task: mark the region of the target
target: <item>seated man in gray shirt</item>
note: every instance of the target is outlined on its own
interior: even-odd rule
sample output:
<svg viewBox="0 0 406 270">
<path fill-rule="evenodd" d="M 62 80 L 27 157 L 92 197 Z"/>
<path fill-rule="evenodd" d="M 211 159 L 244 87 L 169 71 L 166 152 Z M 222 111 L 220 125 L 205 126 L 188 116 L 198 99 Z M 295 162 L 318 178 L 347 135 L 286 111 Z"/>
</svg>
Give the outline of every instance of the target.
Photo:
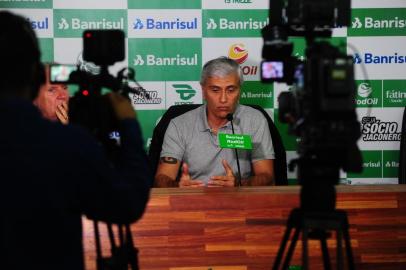
<svg viewBox="0 0 406 270">
<path fill-rule="evenodd" d="M 253 150 L 238 150 L 239 161 L 241 171 L 242 185 L 271 185 L 274 181 L 273 163 L 274 153 L 271 137 L 267 121 L 261 112 L 250 107 L 238 104 L 243 80 L 242 73 L 238 64 L 234 60 L 222 57 L 207 62 L 203 68 L 200 82 L 206 104 L 173 119 L 170 123 L 165 134 L 160 160 L 155 177 L 155 187 L 162 187 L 237 186 L 237 162 L 234 149 L 220 148 L 218 137 L 218 133 L 232 133 L 231 123 L 226 119 L 229 113 L 233 114 L 235 134 L 251 135 Z M 176 181 L 181 164 L 182 166 L 180 180 Z"/>
</svg>

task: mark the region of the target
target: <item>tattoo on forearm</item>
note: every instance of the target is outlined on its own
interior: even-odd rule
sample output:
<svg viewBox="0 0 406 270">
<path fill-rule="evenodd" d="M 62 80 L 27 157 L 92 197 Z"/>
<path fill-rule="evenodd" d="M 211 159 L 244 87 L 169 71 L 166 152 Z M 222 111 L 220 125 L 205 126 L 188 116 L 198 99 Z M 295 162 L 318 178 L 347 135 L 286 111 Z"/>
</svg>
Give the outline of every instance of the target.
<svg viewBox="0 0 406 270">
<path fill-rule="evenodd" d="M 175 164 L 177 163 L 177 159 L 176 159 L 172 157 L 163 157 L 160 159 L 160 163 Z"/>
</svg>

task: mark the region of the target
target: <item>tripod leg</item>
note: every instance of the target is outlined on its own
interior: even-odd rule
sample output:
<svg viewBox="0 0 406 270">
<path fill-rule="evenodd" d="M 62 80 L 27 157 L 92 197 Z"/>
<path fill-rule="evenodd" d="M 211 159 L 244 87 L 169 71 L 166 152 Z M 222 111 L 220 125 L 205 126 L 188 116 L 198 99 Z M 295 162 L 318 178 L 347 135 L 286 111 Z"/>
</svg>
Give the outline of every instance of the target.
<svg viewBox="0 0 406 270">
<path fill-rule="evenodd" d="M 139 269 L 138 262 L 138 251 L 135 247 L 133 241 L 132 233 L 131 232 L 131 228 L 129 224 L 125 224 L 124 227 L 126 234 L 126 239 L 128 262 L 129 263 L 132 270 L 137 270 Z"/>
<path fill-rule="evenodd" d="M 272 269 L 274 270 L 278 270 L 283 256 L 284 250 L 285 252 L 286 245 L 289 239 L 291 233 L 292 227 L 288 224 L 284 235 L 280 246 Z"/>
<path fill-rule="evenodd" d="M 321 237 L 320 240 L 322 251 L 323 261 L 324 269 L 326 270 L 330 270 L 331 268 L 329 252 L 328 250 L 326 238 L 325 237 Z"/>
<path fill-rule="evenodd" d="M 116 245 L 113 231 L 112 226 L 112 224 L 110 223 L 106 223 L 108 231 L 109 239 L 111 247 L 112 254 L 116 249 L 117 247 Z"/>
<path fill-rule="evenodd" d="M 295 248 L 296 246 L 297 241 L 300 233 L 300 229 L 298 228 L 296 228 L 291 242 L 285 259 L 282 268 L 284 270 L 289 268 L 289 264 Z"/>
<path fill-rule="evenodd" d="M 343 262 L 342 245 L 342 240 L 343 236 L 342 233 L 341 228 L 340 228 L 336 230 L 337 234 L 336 236 L 337 246 L 337 270 L 339 270 L 343 269 Z"/>
<path fill-rule="evenodd" d="M 101 270 L 105 269 L 105 265 L 102 257 L 101 244 L 99 230 L 98 221 L 94 220 L 93 224 L 94 226 L 95 239 L 96 249 L 96 268 L 97 270 Z"/>
<path fill-rule="evenodd" d="M 307 270 L 309 269 L 308 266 L 308 228 L 306 227 L 303 228 L 302 243 L 302 266 L 303 270 Z"/>
<path fill-rule="evenodd" d="M 352 252 L 352 250 L 349 233 L 348 228 L 348 222 L 347 218 L 345 218 L 345 222 L 343 232 L 345 244 L 346 252 L 348 263 L 348 269 L 350 270 L 354 270 L 355 268 Z"/>
</svg>

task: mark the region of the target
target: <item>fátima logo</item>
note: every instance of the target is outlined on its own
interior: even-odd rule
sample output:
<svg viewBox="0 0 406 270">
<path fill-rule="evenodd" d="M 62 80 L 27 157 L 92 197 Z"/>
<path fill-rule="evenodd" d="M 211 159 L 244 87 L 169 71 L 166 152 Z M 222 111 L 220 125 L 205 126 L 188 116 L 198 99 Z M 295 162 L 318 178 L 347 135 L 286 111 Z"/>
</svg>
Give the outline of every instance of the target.
<svg viewBox="0 0 406 270">
<path fill-rule="evenodd" d="M 248 52 L 245 48 L 244 44 L 234 44 L 230 46 L 228 54 L 228 57 L 233 60 L 240 64 L 244 63 L 247 60 L 248 56 Z"/>
<path fill-rule="evenodd" d="M 362 137 L 363 141 L 400 141 L 401 137 L 401 132 L 398 130 L 399 126 L 397 122 L 385 122 L 378 119 L 375 117 L 367 116 L 362 118 Z"/>
<path fill-rule="evenodd" d="M 167 21 L 169 20 L 160 20 L 156 18 L 145 18 L 144 22 L 141 18 L 136 18 L 134 23 L 133 24 L 133 29 L 135 30 L 139 30 L 143 29 L 152 30 L 156 29 L 159 30 L 184 30 L 197 29 L 198 27 L 198 19 L 194 17 L 191 21 L 182 20 L 179 18 L 177 18 L 173 20 Z"/>
<path fill-rule="evenodd" d="M 143 56 L 138 54 L 134 60 L 133 63 L 134 66 L 140 66 L 144 65 L 151 66 L 196 66 L 198 63 L 198 55 L 194 53 L 194 56 L 190 57 L 185 57 L 178 54 L 177 53 L 175 57 L 159 57 L 155 55 L 151 54 L 147 54 L 144 58 Z"/>
<path fill-rule="evenodd" d="M 181 100 L 185 101 L 189 100 L 195 96 L 196 94 L 196 90 L 191 87 L 190 85 L 186 84 L 173 84 L 172 86 L 174 87 L 176 92 L 178 93 Z M 183 103 L 181 104 L 186 104 L 184 103 Z"/>
</svg>

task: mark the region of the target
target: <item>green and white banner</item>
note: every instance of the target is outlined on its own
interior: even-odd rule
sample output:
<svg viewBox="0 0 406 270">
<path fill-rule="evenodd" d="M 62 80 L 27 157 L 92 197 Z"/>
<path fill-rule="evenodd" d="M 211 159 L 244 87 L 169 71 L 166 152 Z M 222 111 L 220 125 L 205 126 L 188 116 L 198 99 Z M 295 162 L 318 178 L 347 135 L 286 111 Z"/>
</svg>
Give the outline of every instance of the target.
<svg viewBox="0 0 406 270">
<path fill-rule="evenodd" d="M 0 0 L 0 9 L 6 9 L 25 16 L 39 37 L 43 62 L 58 62 L 64 64 L 83 64 L 81 35 L 85 29 L 123 29 L 126 34 L 126 60 L 109 68 L 113 74 L 125 66 L 136 69 L 136 78 L 152 98 L 147 100 L 144 95 L 134 95 L 130 97 L 138 115 L 146 142 L 145 148 L 149 147 L 153 129 L 167 108 L 175 104 L 187 104 L 202 103 L 202 95 L 199 83 L 201 68 L 206 61 L 219 56 L 227 56 L 240 63 L 245 79 L 241 95 L 241 103 L 258 104 L 265 108 L 277 125 L 287 150 L 288 161 L 297 156 L 297 138 L 288 134 L 288 125 L 279 122 L 277 96 L 290 88 L 283 84 L 262 84 L 259 78 L 259 67 L 263 42 L 260 31 L 268 22 L 269 0 L 147 0 Z M 406 0 L 352 0 L 352 27 L 334 29 L 331 43 L 354 57 L 357 89 L 356 99 L 359 120 L 362 124 L 362 136 L 359 143 L 364 159 L 364 170 L 361 174 L 341 173 L 342 182 L 350 184 L 385 183 L 397 183 L 402 114 L 406 104 Z M 294 45 L 294 56 L 304 59 L 305 42 L 303 38 L 290 38 Z M 296 172 L 289 172 L 289 178 L 295 183 Z M 96 66 L 86 63 L 86 68 L 91 71 Z"/>
</svg>

